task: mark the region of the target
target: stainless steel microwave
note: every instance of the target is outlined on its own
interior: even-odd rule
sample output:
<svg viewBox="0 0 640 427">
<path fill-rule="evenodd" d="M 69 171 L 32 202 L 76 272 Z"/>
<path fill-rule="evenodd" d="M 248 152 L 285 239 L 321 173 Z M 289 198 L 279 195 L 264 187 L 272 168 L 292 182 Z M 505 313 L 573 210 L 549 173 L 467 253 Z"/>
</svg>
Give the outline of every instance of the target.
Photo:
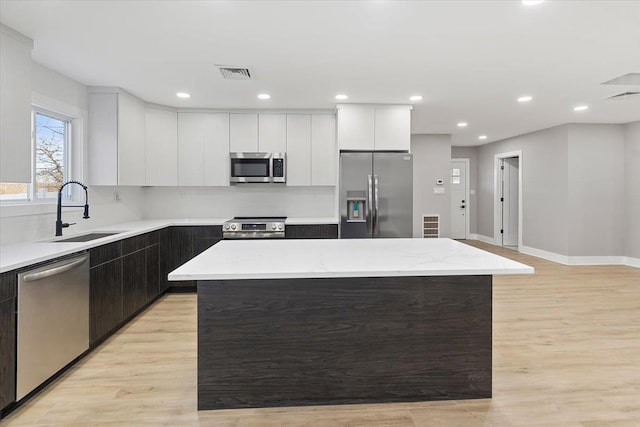
<svg viewBox="0 0 640 427">
<path fill-rule="evenodd" d="M 232 152 L 230 155 L 230 183 L 286 183 L 286 153 L 243 152 Z"/>
</svg>

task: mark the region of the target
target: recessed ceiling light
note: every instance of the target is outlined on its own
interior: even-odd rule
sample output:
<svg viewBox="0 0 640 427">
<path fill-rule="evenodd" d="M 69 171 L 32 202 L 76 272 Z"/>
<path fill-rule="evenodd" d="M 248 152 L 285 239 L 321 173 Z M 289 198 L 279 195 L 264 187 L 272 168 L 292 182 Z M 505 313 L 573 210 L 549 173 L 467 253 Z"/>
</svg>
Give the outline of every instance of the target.
<svg viewBox="0 0 640 427">
<path fill-rule="evenodd" d="M 480 140 L 485 140 L 487 139 L 487 135 L 481 135 L 477 138 Z"/>
<path fill-rule="evenodd" d="M 189 93 L 181 92 L 177 92 L 176 95 L 177 97 L 182 98 L 190 98 L 191 95 Z"/>
<path fill-rule="evenodd" d="M 518 98 L 517 97 L 517 101 L 522 103 L 531 101 L 533 99 L 532 96 L 531 96 L 525 95 L 527 96 L 522 96 Z"/>
<path fill-rule="evenodd" d="M 538 5 L 544 2 L 544 0 L 522 0 L 522 4 L 526 6 L 533 6 Z"/>
<path fill-rule="evenodd" d="M 264 93 L 260 94 L 259 93 L 257 97 L 260 99 L 265 100 L 271 99 L 270 98 L 272 97 L 268 94 Z"/>
<path fill-rule="evenodd" d="M 575 107 L 574 106 L 574 111 L 583 111 L 589 109 L 589 106 L 587 105 L 580 105 Z"/>
<path fill-rule="evenodd" d="M 423 99 L 424 98 L 420 95 L 415 95 L 408 98 L 412 101 L 419 101 Z"/>
<path fill-rule="evenodd" d="M 348 99 L 348 96 L 344 94 L 339 94 L 335 96 L 335 99 L 338 100 L 344 100 Z"/>
<path fill-rule="evenodd" d="M 466 122 L 459 122 L 458 124 L 457 122 L 457 127 L 464 128 L 462 127 L 467 127 L 468 125 L 468 123 Z"/>
</svg>

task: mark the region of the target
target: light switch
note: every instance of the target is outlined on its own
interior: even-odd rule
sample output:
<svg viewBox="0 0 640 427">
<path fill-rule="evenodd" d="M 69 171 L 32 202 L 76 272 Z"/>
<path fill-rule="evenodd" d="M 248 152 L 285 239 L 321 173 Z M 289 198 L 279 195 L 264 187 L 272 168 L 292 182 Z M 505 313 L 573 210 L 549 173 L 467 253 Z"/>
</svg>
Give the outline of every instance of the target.
<svg viewBox="0 0 640 427">
<path fill-rule="evenodd" d="M 470 191 L 470 195 L 475 195 L 476 193 L 475 189 L 471 189 Z"/>
<path fill-rule="evenodd" d="M 434 187 L 433 190 L 434 194 L 439 195 L 441 195 L 445 194 L 445 188 L 443 187 Z"/>
</svg>

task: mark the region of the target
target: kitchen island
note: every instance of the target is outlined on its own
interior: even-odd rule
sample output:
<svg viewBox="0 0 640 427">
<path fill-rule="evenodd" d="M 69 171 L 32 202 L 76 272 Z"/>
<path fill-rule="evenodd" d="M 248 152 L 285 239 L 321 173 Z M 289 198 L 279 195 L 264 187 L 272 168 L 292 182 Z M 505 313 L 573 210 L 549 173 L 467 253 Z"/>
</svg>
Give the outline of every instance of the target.
<svg viewBox="0 0 640 427">
<path fill-rule="evenodd" d="M 303 240 L 223 241 L 170 273 L 169 280 L 198 280 L 198 408 L 202 410 L 253 407 L 484 398 L 491 397 L 492 325 L 492 275 L 497 274 L 531 274 L 533 268 L 449 239 L 350 239 L 346 240 Z"/>
</svg>

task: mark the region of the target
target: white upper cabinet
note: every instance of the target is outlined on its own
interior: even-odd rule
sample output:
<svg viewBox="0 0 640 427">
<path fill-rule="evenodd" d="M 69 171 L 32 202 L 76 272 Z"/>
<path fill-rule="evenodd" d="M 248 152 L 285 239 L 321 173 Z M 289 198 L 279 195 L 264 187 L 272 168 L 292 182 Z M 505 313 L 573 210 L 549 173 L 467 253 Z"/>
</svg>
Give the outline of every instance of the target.
<svg viewBox="0 0 640 427">
<path fill-rule="evenodd" d="M 259 151 L 258 146 L 258 114 L 252 113 L 231 113 L 229 122 L 230 130 L 230 152 L 255 152 Z"/>
<path fill-rule="evenodd" d="M 120 90 L 107 88 L 103 90 L 99 88 L 91 88 L 89 95 L 89 174 L 91 185 L 122 185 L 141 186 L 146 185 L 145 160 L 145 107 L 142 101 Z"/>
<path fill-rule="evenodd" d="M 230 115 L 226 113 L 178 113 L 178 186 L 229 186 L 229 151 Z"/>
<path fill-rule="evenodd" d="M 177 129 L 177 113 L 174 111 L 147 106 L 145 110 L 145 141 L 146 165 L 145 169 L 146 173 L 146 185 L 151 186 L 174 186 L 178 185 L 178 152 Z"/>
<path fill-rule="evenodd" d="M 374 150 L 374 137 L 375 111 L 373 107 L 364 105 L 339 105 L 337 114 L 338 132 L 338 141 L 340 150 Z"/>
<path fill-rule="evenodd" d="M 368 105 L 344 104 L 338 106 L 338 142 L 340 150 L 361 150 L 365 151 L 380 150 L 410 151 L 410 105 Z"/>
<path fill-rule="evenodd" d="M 395 150 L 410 151 L 411 112 L 408 108 L 398 107 L 392 107 L 384 108 L 375 108 L 375 139 L 374 144 L 375 150 Z"/>
<path fill-rule="evenodd" d="M 283 114 L 259 114 L 258 147 L 258 151 L 263 152 L 286 152 L 287 148 L 287 115 Z"/>
<path fill-rule="evenodd" d="M 311 185 L 312 168 L 311 164 L 312 160 L 311 152 L 312 136 L 312 116 L 307 114 L 286 114 L 286 142 L 287 164 L 287 186 L 307 186 Z"/>
<path fill-rule="evenodd" d="M 311 117 L 311 157 L 312 161 L 311 170 L 311 185 L 318 186 L 332 186 L 336 185 L 336 166 L 338 154 L 336 144 L 336 119 L 335 115 L 322 115 L 318 114 Z"/>
<path fill-rule="evenodd" d="M 32 165 L 31 154 L 31 52 L 33 45 L 33 41 L 5 26 L 0 24 L 0 157 L 0 182 L 16 182 L 27 183 L 31 181 L 31 169 Z"/>
</svg>

